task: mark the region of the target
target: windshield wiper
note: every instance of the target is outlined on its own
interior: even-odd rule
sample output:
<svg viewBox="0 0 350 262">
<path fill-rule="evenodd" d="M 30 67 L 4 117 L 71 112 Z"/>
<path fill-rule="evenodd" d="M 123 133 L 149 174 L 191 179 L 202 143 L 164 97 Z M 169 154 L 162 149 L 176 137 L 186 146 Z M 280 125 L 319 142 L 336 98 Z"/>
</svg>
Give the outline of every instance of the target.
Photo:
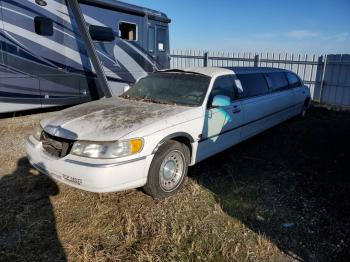
<svg viewBox="0 0 350 262">
<path fill-rule="evenodd" d="M 137 101 L 148 102 L 159 104 L 174 104 L 175 106 L 175 103 L 173 103 L 162 101 L 157 100 L 146 97 L 148 96 L 141 97 L 137 97 L 131 96 L 127 94 L 122 94 L 124 95 L 119 96 L 123 98 Z"/>
</svg>

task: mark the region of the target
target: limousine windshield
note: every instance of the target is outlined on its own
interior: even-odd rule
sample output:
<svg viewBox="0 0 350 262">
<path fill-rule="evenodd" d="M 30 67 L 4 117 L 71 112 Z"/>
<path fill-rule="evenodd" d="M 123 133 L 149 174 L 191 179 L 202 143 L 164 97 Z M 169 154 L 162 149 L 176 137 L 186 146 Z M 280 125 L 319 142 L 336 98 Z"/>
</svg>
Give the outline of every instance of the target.
<svg viewBox="0 0 350 262">
<path fill-rule="evenodd" d="M 123 98 L 148 101 L 148 102 L 172 104 L 176 104 L 188 106 L 200 106 L 205 98 L 210 81 L 210 77 L 204 75 L 187 73 L 168 73 L 156 73 L 142 79 L 138 82 L 122 96 Z"/>
</svg>

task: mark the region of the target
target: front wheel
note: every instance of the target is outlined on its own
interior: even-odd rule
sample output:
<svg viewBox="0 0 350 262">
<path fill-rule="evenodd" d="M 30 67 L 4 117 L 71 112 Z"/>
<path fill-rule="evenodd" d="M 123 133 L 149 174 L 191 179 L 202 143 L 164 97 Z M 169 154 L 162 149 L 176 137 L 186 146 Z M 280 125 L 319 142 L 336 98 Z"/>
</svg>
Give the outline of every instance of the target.
<svg viewBox="0 0 350 262">
<path fill-rule="evenodd" d="M 164 198 L 174 194 L 175 193 L 180 190 L 181 187 L 187 174 L 189 161 L 190 161 L 190 155 L 189 148 L 185 145 L 176 141 L 170 140 L 161 146 L 156 153 L 152 162 L 149 170 L 147 182 L 143 189 L 146 193 L 155 198 Z"/>
</svg>

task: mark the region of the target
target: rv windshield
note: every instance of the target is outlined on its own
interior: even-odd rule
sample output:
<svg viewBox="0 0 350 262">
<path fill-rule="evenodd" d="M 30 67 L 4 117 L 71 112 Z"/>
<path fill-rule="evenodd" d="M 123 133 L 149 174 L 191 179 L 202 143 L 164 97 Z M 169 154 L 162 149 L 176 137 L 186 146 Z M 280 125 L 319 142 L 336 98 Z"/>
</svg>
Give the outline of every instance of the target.
<svg viewBox="0 0 350 262">
<path fill-rule="evenodd" d="M 211 78 L 203 75 L 188 73 L 168 73 L 164 72 L 162 73 L 158 73 L 152 74 L 140 80 L 132 87 L 128 91 L 122 95 L 123 98 L 141 100 L 149 102 L 157 103 L 176 104 L 188 106 L 197 106 L 201 105 L 205 97 Z"/>
</svg>

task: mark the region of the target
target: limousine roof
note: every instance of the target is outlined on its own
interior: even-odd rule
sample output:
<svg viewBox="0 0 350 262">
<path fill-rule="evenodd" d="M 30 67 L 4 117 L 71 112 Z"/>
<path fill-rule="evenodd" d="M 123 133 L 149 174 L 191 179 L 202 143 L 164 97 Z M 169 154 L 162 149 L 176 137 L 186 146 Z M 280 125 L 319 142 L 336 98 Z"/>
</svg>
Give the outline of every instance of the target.
<svg viewBox="0 0 350 262">
<path fill-rule="evenodd" d="M 209 76 L 210 77 L 214 77 L 223 74 L 233 74 L 231 73 L 239 74 L 260 73 L 282 72 L 286 72 L 289 70 L 275 68 L 257 67 L 229 67 L 225 68 L 217 67 L 187 67 L 189 68 L 178 69 L 162 70 L 162 72 L 177 72 L 192 73 L 196 73 Z"/>
<path fill-rule="evenodd" d="M 289 71 L 285 69 L 266 67 L 227 67 L 226 69 L 232 70 L 234 73 L 239 74 L 257 73 L 263 73 L 280 72 L 285 72 Z"/>
</svg>

